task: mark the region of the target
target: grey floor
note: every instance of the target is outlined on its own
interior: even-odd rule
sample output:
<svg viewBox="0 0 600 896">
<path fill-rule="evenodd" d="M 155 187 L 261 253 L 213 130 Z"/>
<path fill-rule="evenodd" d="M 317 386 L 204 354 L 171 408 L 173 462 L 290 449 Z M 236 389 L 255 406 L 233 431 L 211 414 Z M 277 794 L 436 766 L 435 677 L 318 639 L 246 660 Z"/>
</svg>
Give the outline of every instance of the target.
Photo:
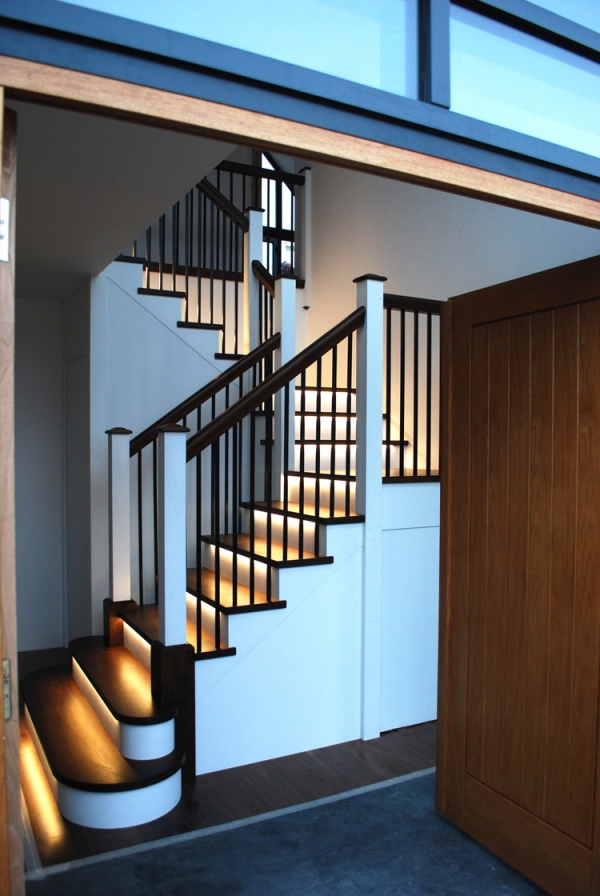
<svg viewBox="0 0 600 896">
<path fill-rule="evenodd" d="M 46 878 L 27 881 L 27 896 L 137 896 L 144 893 L 159 896 L 315 896 L 369 896 L 428 896 L 439 893 L 448 896 L 540 896 L 543 892 L 434 811 L 434 774 L 418 773 L 392 783 L 378 784 L 356 795 L 326 800 L 310 807 L 286 810 L 253 823 L 237 823 L 225 830 L 192 833 L 177 841 L 165 842 L 117 857 L 104 856 L 98 860 L 85 860 L 65 870 L 46 872 Z"/>
</svg>

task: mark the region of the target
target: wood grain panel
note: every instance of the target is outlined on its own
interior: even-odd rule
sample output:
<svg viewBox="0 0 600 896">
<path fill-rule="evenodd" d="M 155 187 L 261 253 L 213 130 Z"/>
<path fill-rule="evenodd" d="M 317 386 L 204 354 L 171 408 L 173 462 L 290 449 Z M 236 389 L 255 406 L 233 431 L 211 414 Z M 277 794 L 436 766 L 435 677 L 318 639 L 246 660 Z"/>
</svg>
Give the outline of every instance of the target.
<svg viewBox="0 0 600 896">
<path fill-rule="evenodd" d="M 553 351 L 553 315 L 551 310 L 533 316 L 531 322 L 531 385 L 530 454 L 528 591 L 527 628 L 528 632 L 525 674 L 525 720 L 523 751 L 524 773 L 521 804 L 539 817 L 543 817 L 545 792 L 546 730 L 547 711 L 549 615 L 552 545 L 552 473 Z"/>
<path fill-rule="evenodd" d="M 469 527 L 471 538 L 469 547 L 470 563 L 468 634 L 469 641 L 468 664 L 467 731 L 466 768 L 469 774 L 481 779 L 483 771 L 485 704 L 486 624 L 488 564 L 489 419 L 489 389 L 490 365 L 489 328 L 479 327 L 472 330 L 472 361 L 470 474 L 472 481 L 478 482 L 478 488 L 472 490 L 471 495 Z"/>
<path fill-rule="evenodd" d="M 508 446 L 508 463 L 507 503 L 510 514 L 507 537 L 506 602 L 506 615 L 509 622 L 506 628 L 505 688 L 503 698 L 503 721 L 502 792 L 510 799 L 519 802 L 522 794 L 523 766 L 523 733 L 525 721 L 524 672 L 526 664 L 527 620 L 529 480 L 530 353 L 530 318 L 522 317 L 510 321 L 510 344 Z"/>
<path fill-rule="evenodd" d="M 577 500 L 578 368 L 578 306 L 570 306 L 554 311 L 554 370 L 552 492 L 552 554 L 546 561 L 550 569 L 551 583 L 549 610 L 548 703 L 546 742 L 545 795 L 544 819 L 551 824 L 591 847 L 591 828 L 581 838 L 581 831 L 569 825 L 569 800 L 570 774 L 578 760 L 571 754 L 572 719 L 573 639 Z"/>
<path fill-rule="evenodd" d="M 16 201 L 17 126 L 16 113 L 5 109 L 3 127 L 1 196 L 9 199 L 11 205 L 9 262 L 0 262 L 0 594 L 3 656 L 11 661 L 11 680 L 12 717 L 4 724 L 4 739 L 6 754 L 7 797 L 10 856 L 11 895 L 24 893 L 21 823 L 17 667 L 16 635 L 15 521 L 14 510 L 14 282 Z"/>
<path fill-rule="evenodd" d="M 582 896 L 590 893 L 591 865 L 591 852 L 580 844 L 562 834 L 546 823 L 474 779 L 467 776 L 465 784 L 465 802 L 464 827 L 467 832 L 555 896 Z"/>
<path fill-rule="evenodd" d="M 505 685 L 506 619 L 506 586 L 508 518 L 507 495 L 508 474 L 509 344 L 509 323 L 505 321 L 489 326 L 489 372 L 488 477 L 488 546 L 486 595 L 485 666 L 482 677 L 485 689 L 482 773 L 482 780 L 495 789 L 502 787 L 504 724 L 503 714 Z"/>
<path fill-rule="evenodd" d="M 576 659 L 572 683 L 573 722 L 571 745 L 569 800 L 569 824 L 572 835 L 583 842 L 587 840 L 594 821 L 594 773 L 598 748 L 597 733 L 598 680 L 600 664 L 598 640 L 600 605 L 599 598 L 600 562 L 598 537 L 600 523 L 600 301 L 581 306 L 579 317 L 580 340 L 578 457 L 578 495 L 576 581 L 573 652 Z"/>
<path fill-rule="evenodd" d="M 529 314 L 546 309 L 575 304 L 600 297 L 600 255 L 589 258 L 485 288 L 461 297 L 464 301 L 474 297 L 473 306 L 472 325 L 508 318 L 512 318 L 520 314 Z M 573 288 L 574 279 L 577 283 L 577 289 Z"/>
<path fill-rule="evenodd" d="M 439 707 L 438 726 L 436 807 L 457 824 L 462 825 L 466 728 L 468 633 L 469 554 L 468 531 L 470 491 L 470 373 L 471 357 L 469 320 L 471 315 L 470 302 L 452 306 L 445 303 L 442 307 L 442 387 L 447 407 L 442 406 L 442 475 L 441 479 L 442 517 L 440 601 L 440 654 L 438 695 Z"/>
<path fill-rule="evenodd" d="M 5 56 L 0 58 L 0 83 L 12 92 L 74 105 L 89 111 L 108 111 L 112 114 L 153 122 L 212 137 L 305 156 L 446 191 L 497 203 L 595 227 L 600 227 L 600 202 L 465 165 L 357 137 L 234 107 L 111 79 Z"/>
</svg>

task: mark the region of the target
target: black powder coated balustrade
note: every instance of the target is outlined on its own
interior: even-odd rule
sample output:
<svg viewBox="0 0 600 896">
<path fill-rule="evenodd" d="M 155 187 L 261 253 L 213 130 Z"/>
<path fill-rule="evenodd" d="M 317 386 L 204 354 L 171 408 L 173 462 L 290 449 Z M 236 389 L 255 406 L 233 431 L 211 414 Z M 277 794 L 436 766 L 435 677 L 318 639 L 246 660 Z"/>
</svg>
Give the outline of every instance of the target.
<svg viewBox="0 0 600 896">
<path fill-rule="evenodd" d="M 158 593 L 158 511 L 157 452 L 158 430 L 166 425 L 183 424 L 195 434 L 234 404 L 242 396 L 254 389 L 273 372 L 274 354 L 280 343 L 279 333 L 275 335 L 236 363 L 130 441 L 130 457 L 138 459 L 134 476 L 137 505 L 137 550 L 138 554 L 139 600 L 140 605 L 157 603 Z M 244 444 L 240 443 L 237 450 L 245 450 Z"/>
<path fill-rule="evenodd" d="M 439 423 L 440 389 L 439 360 L 441 302 L 401 296 L 384 295 L 384 410 L 383 433 L 383 479 L 387 482 L 439 481 Z"/>
<path fill-rule="evenodd" d="M 233 609 L 267 607 L 278 600 L 273 588 L 273 570 L 279 567 L 329 562 L 333 559 L 320 555 L 320 521 L 352 515 L 360 519 L 352 510 L 355 470 L 349 459 L 352 439 L 351 422 L 355 417 L 356 331 L 364 321 L 365 309 L 360 308 L 219 415 L 187 442 L 187 461 L 196 466 L 196 552 L 193 589 L 198 599 L 198 631 L 201 627 L 201 602 L 208 602 L 214 609 L 215 643 L 221 643 L 221 608 Z M 315 419 L 315 439 L 307 437 L 306 419 Z M 295 439 L 296 413 L 299 411 L 299 438 Z M 346 452 L 343 463 L 339 462 L 336 447 Z M 321 431 L 326 417 L 330 439 Z M 257 513 L 263 520 L 257 533 Z M 201 506 L 210 507 L 210 513 L 202 512 Z"/>
</svg>

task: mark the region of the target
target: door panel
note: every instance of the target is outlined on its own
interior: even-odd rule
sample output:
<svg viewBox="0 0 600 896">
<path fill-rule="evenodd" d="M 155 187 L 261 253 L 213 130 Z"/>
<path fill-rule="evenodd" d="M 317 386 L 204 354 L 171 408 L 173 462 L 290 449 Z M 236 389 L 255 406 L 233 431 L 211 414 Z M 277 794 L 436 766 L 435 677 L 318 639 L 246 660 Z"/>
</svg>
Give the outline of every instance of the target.
<svg viewBox="0 0 600 896">
<path fill-rule="evenodd" d="M 590 893 L 594 841 L 600 653 L 600 298 L 600 259 L 592 259 L 450 300 L 447 328 L 452 331 L 444 365 L 450 389 L 446 427 L 446 480 L 443 486 L 445 535 L 443 539 L 441 704 L 438 809 L 555 894 Z M 464 662 L 452 662 L 462 653 Z"/>
</svg>

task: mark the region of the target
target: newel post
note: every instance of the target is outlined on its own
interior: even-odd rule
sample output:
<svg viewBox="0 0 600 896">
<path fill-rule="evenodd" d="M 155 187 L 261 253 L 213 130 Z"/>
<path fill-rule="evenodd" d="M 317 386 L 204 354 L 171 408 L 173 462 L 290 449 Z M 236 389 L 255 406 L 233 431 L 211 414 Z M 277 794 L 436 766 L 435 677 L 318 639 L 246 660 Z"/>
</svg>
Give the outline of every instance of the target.
<svg viewBox="0 0 600 896">
<path fill-rule="evenodd" d="M 186 435 L 190 430 L 186 427 L 174 424 L 162 427 L 158 430 L 157 445 L 157 498 L 158 520 L 158 574 L 159 640 L 164 646 L 186 644 Z"/>
<path fill-rule="evenodd" d="M 263 222 L 263 214 L 262 209 L 250 208 L 246 210 L 249 226 L 244 236 L 244 351 L 247 353 L 259 345 L 260 335 L 260 288 L 259 283 L 252 269 L 252 262 L 256 260 L 262 262 Z"/>
<path fill-rule="evenodd" d="M 297 315 L 296 294 L 296 278 L 281 276 L 275 279 L 275 289 L 273 313 L 273 323 L 274 333 L 280 332 L 280 345 L 275 354 L 275 368 L 279 369 L 296 355 L 296 319 Z M 284 466 L 285 429 L 286 424 L 283 392 L 279 391 L 275 398 L 275 415 L 276 427 L 274 435 L 273 476 L 272 498 L 279 500 Z M 295 397 L 294 382 L 289 384 L 289 416 L 287 421 L 288 433 L 288 467 L 293 469 L 295 436 Z"/>
<path fill-rule="evenodd" d="M 106 431 L 108 438 L 108 481 L 109 485 L 108 506 L 109 530 L 109 597 L 111 601 L 129 601 L 131 597 L 130 517 L 130 469 L 129 438 L 123 438 L 132 435 L 132 430 L 116 427 Z"/>
<path fill-rule="evenodd" d="M 382 463 L 383 361 L 383 284 L 387 278 L 371 274 L 367 274 L 354 280 L 357 285 L 357 307 L 365 306 L 365 323 L 357 332 L 356 387 L 357 391 L 356 464 L 356 511 L 365 515 L 363 553 L 362 611 L 362 692 L 361 737 L 365 740 L 380 736 L 381 644 L 382 527 Z"/>
</svg>

